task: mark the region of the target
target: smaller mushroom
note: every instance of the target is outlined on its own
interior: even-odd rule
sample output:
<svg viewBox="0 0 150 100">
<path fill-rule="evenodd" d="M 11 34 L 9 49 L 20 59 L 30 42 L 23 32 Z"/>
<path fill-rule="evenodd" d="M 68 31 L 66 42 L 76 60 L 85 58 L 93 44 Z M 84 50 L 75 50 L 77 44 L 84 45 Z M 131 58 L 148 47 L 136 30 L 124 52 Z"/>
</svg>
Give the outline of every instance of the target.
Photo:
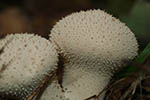
<svg viewBox="0 0 150 100">
<path fill-rule="evenodd" d="M 55 49 L 55 45 L 54 45 L 49 41 L 37 35 L 24 33 L 25 34 L 16 34 L 8 35 L 3 39 L 0 40 L 0 47 L 3 51 L 0 56 L 0 96 L 5 97 L 16 98 L 20 100 L 25 100 L 38 88 L 40 84 L 46 76 L 51 76 L 51 73 L 55 71 L 57 68 L 58 57 L 57 52 Z"/>
</svg>

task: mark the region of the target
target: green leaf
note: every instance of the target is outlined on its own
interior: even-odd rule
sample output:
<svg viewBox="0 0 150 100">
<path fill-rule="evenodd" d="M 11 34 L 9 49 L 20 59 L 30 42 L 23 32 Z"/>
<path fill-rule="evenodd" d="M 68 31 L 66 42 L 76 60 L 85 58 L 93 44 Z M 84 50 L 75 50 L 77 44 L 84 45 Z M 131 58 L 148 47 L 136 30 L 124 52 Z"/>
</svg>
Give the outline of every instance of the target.
<svg viewBox="0 0 150 100">
<path fill-rule="evenodd" d="M 147 58 L 148 59 L 150 56 L 150 42 L 143 51 L 141 54 L 140 52 L 140 55 L 134 60 L 138 63 L 143 64 Z"/>
</svg>

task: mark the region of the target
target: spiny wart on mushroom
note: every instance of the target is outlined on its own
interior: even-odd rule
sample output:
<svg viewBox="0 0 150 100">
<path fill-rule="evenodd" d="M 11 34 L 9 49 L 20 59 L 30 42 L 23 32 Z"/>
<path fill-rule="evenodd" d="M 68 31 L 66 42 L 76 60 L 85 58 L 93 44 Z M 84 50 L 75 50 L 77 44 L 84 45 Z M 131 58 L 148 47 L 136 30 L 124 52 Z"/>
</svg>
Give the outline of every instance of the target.
<svg viewBox="0 0 150 100">
<path fill-rule="evenodd" d="M 3 39 L 0 40 L 0 49 L 3 48 L 3 52 L 0 56 L 0 96 L 4 97 L 12 97 L 16 98 L 20 100 L 26 100 L 38 87 L 42 81 L 45 77 L 46 76 L 51 76 L 50 73 L 51 73 L 57 69 L 58 56 L 54 45 L 49 41 L 37 35 L 24 33 L 25 34 L 16 34 L 8 35 Z"/>
<path fill-rule="evenodd" d="M 123 67 L 122 64 L 124 64 L 124 60 L 131 60 L 137 55 L 138 47 L 137 41 L 134 34 L 131 31 L 126 25 L 110 15 L 105 12 L 101 10 L 90 10 L 86 11 L 82 11 L 71 14 L 67 16 L 58 22 L 56 24 L 51 31 L 50 38 L 51 41 L 55 43 L 58 47 L 58 50 L 60 54 L 64 55 L 63 58 L 68 60 L 67 61 L 64 65 L 64 72 L 63 81 L 62 85 L 65 91 L 65 96 L 71 100 L 83 100 L 99 93 L 108 83 L 108 82 L 115 71 L 121 67 Z M 99 99 L 102 100 L 103 97 Z"/>
</svg>

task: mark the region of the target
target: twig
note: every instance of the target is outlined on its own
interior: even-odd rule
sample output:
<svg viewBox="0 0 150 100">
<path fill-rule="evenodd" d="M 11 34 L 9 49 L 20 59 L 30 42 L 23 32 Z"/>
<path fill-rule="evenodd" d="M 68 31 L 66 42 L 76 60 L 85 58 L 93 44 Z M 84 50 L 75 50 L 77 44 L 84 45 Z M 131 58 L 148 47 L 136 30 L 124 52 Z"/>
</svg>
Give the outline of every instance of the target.
<svg viewBox="0 0 150 100">
<path fill-rule="evenodd" d="M 131 97 L 134 93 L 136 88 L 139 83 L 140 82 L 142 81 L 138 78 L 138 79 L 135 80 L 124 94 L 125 95 L 121 96 L 119 100 L 125 100 L 125 99 L 129 94 L 129 93 L 133 92 L 132 93 Z"/>
<path fill-rule="evenodd" d="M 95 96 L 97 95 L 94 95 L 86 99 L 83 100 L 90 100 L 97 97 Z"/>
<path fill-rule="evenodd" d="M 140 86 L 140 100 L 142 100 L 142 86 L 141 82 L 143 78 L 142 76 L 143 76 L 141 72 L 140 74 L 140 84 L 139 82 Z"/>
</svg>

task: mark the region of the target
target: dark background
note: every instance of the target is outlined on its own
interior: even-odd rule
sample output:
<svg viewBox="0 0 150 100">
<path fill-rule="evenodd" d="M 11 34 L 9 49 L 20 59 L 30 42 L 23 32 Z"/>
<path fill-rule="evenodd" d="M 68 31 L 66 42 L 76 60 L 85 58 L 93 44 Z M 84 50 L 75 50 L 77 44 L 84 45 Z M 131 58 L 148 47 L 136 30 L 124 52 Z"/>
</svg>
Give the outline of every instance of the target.
<svg viewBox="0 0 150 100">
<path fill-rule="evenodd" d="M 150 0 L 0 0 L 0 35 L 8 34 L 13 33 L 19 33 L 26 32 L 35 33 L 45 37 L 48 38 L 49 31 L 56 22 L 57 21 L 63 17 L 73 12 L 82 10 L 93 9 L 100 9 L 104 10 L 109 13 L 118 18 L 128 26 L 136 35 L 140 45 L 140 48 L 143 49 L 150 41 Z"/>
</svg>

